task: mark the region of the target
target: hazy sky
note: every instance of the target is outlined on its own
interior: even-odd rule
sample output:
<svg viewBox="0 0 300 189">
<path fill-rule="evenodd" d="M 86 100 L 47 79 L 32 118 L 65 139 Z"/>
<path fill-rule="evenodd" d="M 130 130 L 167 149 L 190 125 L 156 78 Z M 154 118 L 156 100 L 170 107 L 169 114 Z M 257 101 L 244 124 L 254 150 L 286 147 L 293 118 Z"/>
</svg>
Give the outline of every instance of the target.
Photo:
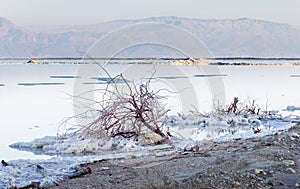
<svg viewBox="0 0 300 189">
<path fill-rule="evenodd" d="M 0 16 L 5 17 L 17 24 L 22 26 L 39 24 L 58 25 L 90 24 L 117 19 L 130 18 L 141 18 L 155 16 L 176 16 L 207 19 L 234 18 L 246 17 L 251 18 L 268 20 L 278 22 L 289 23 L 295 25 L 300 25 L 300 0 L 0 0 Z"/>
</svg>

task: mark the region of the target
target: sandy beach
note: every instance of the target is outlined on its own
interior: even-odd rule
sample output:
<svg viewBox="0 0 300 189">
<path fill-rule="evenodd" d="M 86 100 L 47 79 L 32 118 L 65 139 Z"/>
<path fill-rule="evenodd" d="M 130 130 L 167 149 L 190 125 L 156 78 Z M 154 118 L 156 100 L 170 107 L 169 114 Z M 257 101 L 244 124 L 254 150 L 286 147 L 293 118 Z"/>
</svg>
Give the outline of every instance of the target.
<svg viewBox="0 0 300 189">
<path fill-rule="evenodd" d="M 131 157 L 131 159 L 125 159 L 95 162 L 87 165 L 82 165 L 82 169 L 87 170 L 86 174 L 57 183 L 57 185 L 49 188 L 62 188 L 66 189 L 77 188 L 300 188 L 300 126 L 299 124 L 285 132 L 279 132 L 273 136 L 246 140 L 239 140 L 222 143 L 217 143 L 210 141 L 202 141 L 197 148 L 184 152 L 179 153 L 175 156 L 170 157 L 142 158 Z"/>
</svg>

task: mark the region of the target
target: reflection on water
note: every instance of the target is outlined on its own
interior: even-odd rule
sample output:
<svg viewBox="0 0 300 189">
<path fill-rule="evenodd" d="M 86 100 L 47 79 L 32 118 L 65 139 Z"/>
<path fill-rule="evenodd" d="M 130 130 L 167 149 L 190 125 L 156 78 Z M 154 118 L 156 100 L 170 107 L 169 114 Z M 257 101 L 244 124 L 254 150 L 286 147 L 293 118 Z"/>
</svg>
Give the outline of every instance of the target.
<svg viewBox="0 0 300 189">
<path fill-rule="evenodd" d="M 58 124 L 65 117 L 71 116 L 73 114 L 72 99 L 67 95 L 72 93 L 74 79 L 59 79 L 53 78 L 49 78 L 50 75 L 76 75 L 77 66 L 73 65 L 26 65 L 20 64 L 18 65 L 0 65 L 0 79 L 1 83 L 5 83 L 5 87 L 1 87 L 0 92 L 0 124 L 1 128 L 0 137 L 0 158 L 7 160 L 23 158 L 21 159 L 33 159 L 48 158 L 49 156 L 42 155 L 36 156 L 31 153 L 9 148 L 9 145 L 18 141 L 30 141 L 37 138 L 49 135 L 55 136 L 58 130 Z"/>
<path fill-rule="evenodd" d="M 49 78 L 53 78 L 62 79 L 69 79 L 80 78 L 80 76 L 69 76 L 63 75 L 61 76 L 49 76 Z"/>
<path fill-rule="evenodd" d="M 109 83 L 105 82 L 84 82 L 81 84 L 88 85 L 104 85 L 105 83 L 105 85 Z"/>
<path fill-rule="evenodd" d="M 290 75 L 290 77 L 300 77 L 300 75 Z"/>
<path fill-rule="evenodd" d="M 23 86 L 44 86 L 59 85 L 63 85 L 66 83 L 18 83 L 18 85 Z"/>
<path fill-rule="evenodd" d="M 125 81 L 127 82 L 131 82 L 127 80 L 125 80 L 121 78 L 116 78 L 102 77 L 91 77 L 91 79 L 101 81 L 105 81 L 103 82 L 108 84 L 113 83 L 124 83 Z"/>
<path fill-rule="evenodd" d="M 180 79 L 189 78 L 186 76 L 166 76 L 162 77 L 156 77 L 159 79 Z M 149 79 L 150 79 L 150 78 L 149 77 Z M 154 77 L 154 79 L 155 79 L 155 78 Z"/>
<path fill-rule="evenodd" d="M 10 146 L 10 148 L 15 149 L 22 152 L 29 152 L 35 155 L 45 155 L 45 154 L 42 148 L 32 148 L 18 147 Z M 50 154 L 49 156 L 51 156 Z"/>
<path fill-rule="evenodd" d="M 226 74 L 196 74 L 198 75 L 194 75 L 194 77 L 224 77 L 228 75 Z"/>
</svg>

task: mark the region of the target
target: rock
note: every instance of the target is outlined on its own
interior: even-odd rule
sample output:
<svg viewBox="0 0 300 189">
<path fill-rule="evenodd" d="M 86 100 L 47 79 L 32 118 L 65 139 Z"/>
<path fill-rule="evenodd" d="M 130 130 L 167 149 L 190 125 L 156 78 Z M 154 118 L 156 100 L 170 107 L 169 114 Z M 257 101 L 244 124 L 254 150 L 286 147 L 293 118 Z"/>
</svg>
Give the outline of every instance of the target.
<svg viewBox="0 0 300 189">
<path fill-rule="evenodd" d="M 290 136 L 293 138 L 300 138 L 299 134 L 295 133 L 291 133 Z"/>
<path fill-rule="evenodd" d="M 265 173 L 262 169 L 254 169 L 254 173 L 257 175 L 266 175 L 266 171 Z"/>
<path fill-rule="evenodd" d="M 34 60 L 32 59 L 27 62 L 28 63 L 33 64 L 38 63 Z"/>
<path fill-rule="evenodd" d="M 284 165 L 289 166 L 294 166 L 295 164 L 296 163 L 292 160 L 284 160 L 282 161 Z"/>
<path fill-rule="evenodd" d="M 240 188 L 241 184 L 238 182 L 233 182 L 232 186 L 234 187 L 232 188 Z"/>
<path fill-rule="evenodd" d="M 139 136 L 139 140 L 142 146 L 143 145 L 154 145 L 159 143 L 163 140 L 162 136 L 159 135 L 153 132 L 149 132 L 151 133 L 146 133 L 143 135 Z"/>
<path fill-rule="evenodd" d="M 101 171 L 108 170 L 110 168 L 108 167 L 101 167 L 100 169 Z"/>
<path fill-rule="evenodd" d="M 91 174 L 92 173 L 92 169 L 89 167 L 87 167 L 86 170 L 87 174 Z"/>
<path fill-rule="evenodd" d="M 297 172 L 295 170 L 291 168 L 288 168 L 284 171 L 287 173 L 293 174 Z"/>
<path fill-rule="evenodd" d="M 8 166 L 9 164 L 3 160 L 1 162 L 3 166 Z"/>
<path fill-rule="evenodd" d="M 69 175 L 68 174 L 68 178 L 71 178 L 69 179 L 80 177 L 87 174 L 91 174 L 92 173 L 92 169 L 89 167 L 85 168 L 75 168 L 75 172 L 74 172 Z"/>
<path fill-rule="evenodd" d="M 248 174 L 247 177 L 252 179 L 256 179 L 257 178 L 256 175 L 252 174 Z"/>
<path fill-rule="evenodd" d="M 267 181 L 267 184 L 271 186 L 275 186 L 274 182 L 272 180 L 268 180 L 270 181 Z"/>
<path fill-rule="evenodd" d="M 300 182 L 299 182 L 295 184 L 295 186 L 296 188 L 300 188 Z"/>
<path fill-rule="evenodd" d="M 190 151 L 192 151 L 192 146 L 189 145 L 185 147 L 184 150 L 185 152 Z"/>
<path fill-rule="evenodd" d="M 266 183 L 271 186 L 275 186 L 284 185 L 283 181 L 277 178 L 267 178 Z"/>
</svg>

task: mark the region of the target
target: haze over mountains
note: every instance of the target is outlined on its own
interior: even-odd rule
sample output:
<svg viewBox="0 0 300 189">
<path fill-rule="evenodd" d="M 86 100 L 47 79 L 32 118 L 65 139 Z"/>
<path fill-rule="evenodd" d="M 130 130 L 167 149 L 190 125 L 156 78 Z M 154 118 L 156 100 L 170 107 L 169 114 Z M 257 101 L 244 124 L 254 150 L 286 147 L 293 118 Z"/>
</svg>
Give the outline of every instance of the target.
<svg viewBox="0 0 300 189">
<path fill-rule="evenodd" d="M 245 18 L 230 20 L 208 20 L 172 17 L 156 17 L 143 19 L 129 20 L 119 20 L 92 25 L 76 26 L 51 27 L 39 26 L 24 28 L 17 26 L 8 20 L 0 17 L 0 57 L 14 58 L 21 57 L 81 57 L 83 52 L 87 50 L 92 44 L 107 33 L 118 28 L 131 24 L 146 22 L 156 22 L 170 24 L 187 30 L 203 41 L 215 57 L 300 57 L 300 28 L 286 24 L 277 23 L 260 20 L 254 20 Z M 168 51 L 154 46 L 150 48 L 142 49 L 133 48 L 130 52 L 122 56 L 139 57 L 144 56 L 142 51 L 153 51 L 152 55 L 159 56 L 167 56 Z"/>
</svg>

